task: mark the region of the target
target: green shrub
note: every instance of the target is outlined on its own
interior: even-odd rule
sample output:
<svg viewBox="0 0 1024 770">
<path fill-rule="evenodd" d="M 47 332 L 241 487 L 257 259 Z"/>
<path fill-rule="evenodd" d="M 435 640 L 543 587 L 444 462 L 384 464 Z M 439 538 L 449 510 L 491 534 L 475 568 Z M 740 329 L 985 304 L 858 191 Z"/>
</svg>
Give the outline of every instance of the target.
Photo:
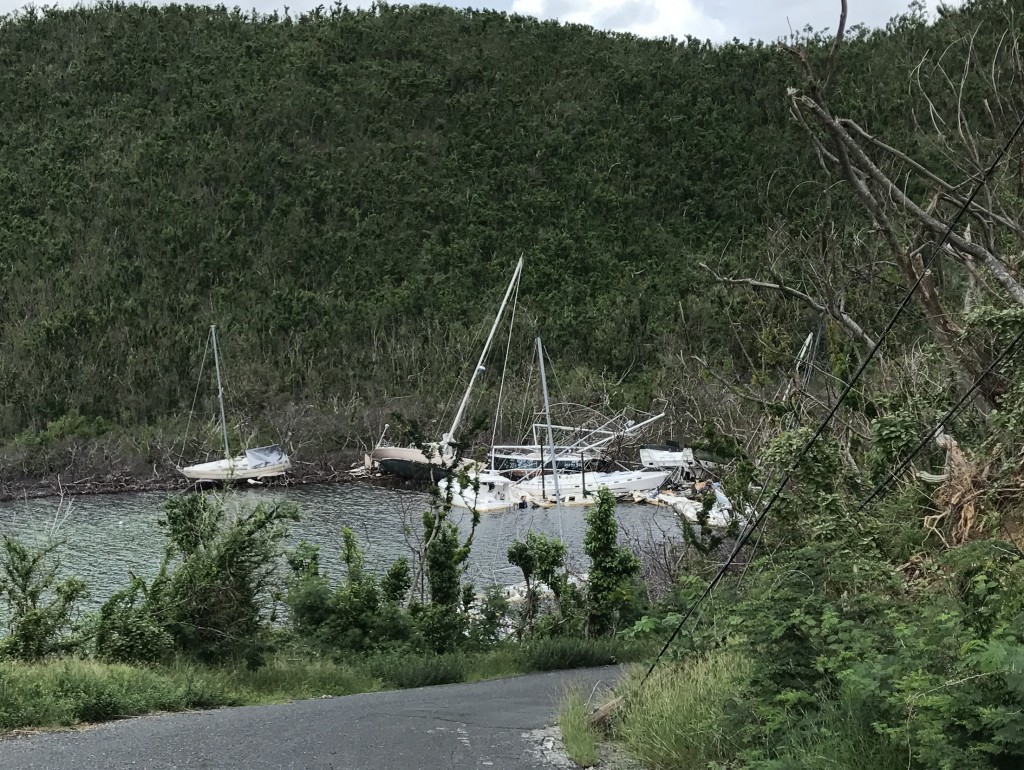
<svg viewBox="0 0 1024 770">
<path fill-rule="evenodd" d="M 33 548 L 5 535 L 0 542 L 0 591 L 7 606 L 9 634 L 0 641 L 0 657 L 8 657 L 31 661 L 70 651 L 80 646 L 82 640 L 72 633 L 72 617 L 76 603 L 88 593 L 87 586 L 75 577 L 58 582 L 57 575 L 59 565 L 53 554 L 59 543 L 51 542 L 39 548 Z"/>
<path fill-rule="evenodd" d="M 466 641 L 469 622 L 467 615 L 457 606 L 440 604 L 429 604 L 418 613 L 416 620 L 418 628 L 427 649 L 442 655 L 458 649 Z"/>
<path fill-rule="evenodd" d="M 545 619 L 545 627 L 549 629 L 564 625 L 565 615 L 562 599 L 572 592 L 565 565 L 566 545 L 561 539 L 530 531 L 524 541 L 516 540 L 510 546 L 507 553 L 508 562 L 522 571 L 526 585 L 526 596 L 520 615 L 520 622 L 516 630 L 518 639 L 534 632 L 537 612 L 540 606 L 540 598 L 537 585 L 547 585 L 551 592 L 556 616 Z M 576 598 L 574 593 L 569 599 Z"/>
<path fill-rule="evenodd" d="M 469 632 L 471 644 L 475 649 L 482 649 L 487 648 L 499 642 L 503 637 L 509 612 L 510 604 L 503 590 L 497 586 L 490 586 L 486 590 L 478 611 L 471 619 Z"/>
<path fill-rule="evenodd" d="M 280 541 L 287 535 L 286 522 L 297 520 L 300 512 L 293 504 L 259 505 L 227 521 L 223 502 L 212 495 L 196 494 L 169 498 L 165 506 L 166 519 L 160 523 L 167 529 L 169 543 L 160 572 L 146 591 L 145 608 L 173 638 L 177 650 L 202 662 L 244 661 L 252 667 L 260 666 L 267 648 L 266 635 L 271 603 L 271 581 L 275 573 Z"/>
<path fill-rule="evenodd" d="M 94 646 L 97 657 L 101 660 L 109 662 L 140 663 L 151 663 L 165 660 L 173 653 L 174 639 L 155 613 L 155 608 L 146 602 L 146 587 L 144 581 L 133 576 L 128 587 L 115 593 L 102 605 L 97 619 Z"/>
<path fill-rule="evenodd" d="M 587 528 L 584 539 L 584 549 L 591 562 L 587 583 L 587 634 L 591 636 L 613 633 L 621 626 L 635 620 L 637 597 L 635 579 L 640 569 L 639 559 L 627 548 L 618 545 L 619 526 L 615 513 L 615 499 L 605 487 L 598 491 L 598 503 L 589 509 L 586 515 Z"/>
<path fill-rule="evenodd" d="M 332 587 L 327 577 L 320 572 L 318 548 L 304 542 L 287 554 L 291 570 L 284 599 L 293 628 L 299 637 L 320 651 L 334 655 L 344 651 L 363 652 L 394 647 L 410 641 L 416 632 L 412 618 L 399 604 L 409 587 L 409 572 L 407 560 L 399 559 L 391 567 L 379 586 L 375 576 L 366 574 L 363 569 L 363 557 L 350 530 L 345 527 L 343 558 L 347 568 L 344 581 L 340 586 Z"/>
<path fill-rule="evenodd" d="M 465 681 L 468 669 L 466 657 L 460 653 L 450 653 L 435 655 L 397 654 L 379 655 L 368 660 L 368 666 L 371 673 L 383 681 L 386 685 L 403 689 L 455 683 Z"/>
</svg>

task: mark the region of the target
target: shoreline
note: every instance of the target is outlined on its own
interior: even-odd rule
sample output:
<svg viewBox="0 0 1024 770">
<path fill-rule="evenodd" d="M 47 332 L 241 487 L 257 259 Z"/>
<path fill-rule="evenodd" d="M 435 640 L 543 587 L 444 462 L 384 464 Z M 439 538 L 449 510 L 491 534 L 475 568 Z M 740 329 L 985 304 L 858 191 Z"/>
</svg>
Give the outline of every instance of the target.
<svg viewBox="0 0 1024 770">
<path fill-rule="evenodd" d="M 53 479 L 30 479 L 0 482 L 0 503 L 39 499 L 124 494 L 138 494 L 150 492 L 185 493 L 201 490 L 210 486 L 189 481 L 174 473 L 163 473 L 147 478 L 133 477 L 127 474 L 111 474 L 101 478 L 99 474 L 71 481 L 63 480 L 59 474 Z M 423 485 L 418 485 L 392 476 L 374 475 L 365 472 L 360 465 L 347 471 L 302 469 L 287 475 L 284 479 L 249 485 L 250 488 L 270 488 L 315 485 L 343 485 L 361 483 L 390 488 L 421 489 Z M 246 486 L 241 482 L 235 486 Z"/>
</svg>

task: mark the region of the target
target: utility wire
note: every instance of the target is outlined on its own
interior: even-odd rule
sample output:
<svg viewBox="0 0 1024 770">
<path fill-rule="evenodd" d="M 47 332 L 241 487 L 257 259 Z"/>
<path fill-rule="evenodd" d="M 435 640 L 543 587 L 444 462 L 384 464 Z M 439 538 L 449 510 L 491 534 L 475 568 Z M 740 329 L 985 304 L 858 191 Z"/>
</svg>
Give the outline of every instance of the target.
<svg viewBox="0 0 1024 770">
<path fill-rule="evenodd" d="M 806 456 L 828 427 L 844 401 L 888 337 L 900 316 L 905 311 L 928 272 L 934 259 L 975 199 L 982 188 L 1024 127 L 1024 116 L 984 172 L 967 199 L 962 205 L 938 242 L 934 243 L 926 261 L 922 260 L 922 268 L 917 279 L 906 293 L 889 321 L 873 346 L 862 361 L 832 407 L 791 464 L 765 507 L 740 534 L 729 557 L 696 601 L 688 609 L 659 652 L 639 684 L 638 689 L 642 688 L 689 618 L 700 604 L 706 599 L 727 573 L 739 551 L 765 519 L 782 494 L 791 479 L 792 471 Z"/>
<path fill-rule="evenodd" d="M 695 603 L 686 612 L 651 665 L 638 686 L 638 689 L 642 687 L 683 627 L 686 621 L 700 605 L 711 593 L 727 572 L 741 549 L 746 543 L 789 479 L 788 472 L 781 485 L 761 514 L 752 521 L 747 523 L 737 539 L 730 554 L 718 572 Z M 804 390 L 809 384 L 812 376 L 815 358 L 817 354 L 817 339 L 813 352 L 805 363 L 806 367 L 804 374 Z M 772 479 L 778 471 L 776 467 L 763 484 L 752 509 L 757 510 L 766 491 L 770 487 Z M 799 413 L 796 407 L 786 420 L 787 430 L 795 427 L 799 420 Z"/>
<path fill-rule="evenodd" d="M 968 402 L 981 385 L 986 377 L 1004 360 L 1016 353 L 1024 339 L 1024 329 L 1021 329 L 1013 339 L 979 376 L 968 390 L 921 439 L 909 454 L 858 506 L 856 513 L 863 511 L 871 502 L 884 493 L 889 486 L 895 482 L 916 456 L 927 444 Z"/>
</svg>

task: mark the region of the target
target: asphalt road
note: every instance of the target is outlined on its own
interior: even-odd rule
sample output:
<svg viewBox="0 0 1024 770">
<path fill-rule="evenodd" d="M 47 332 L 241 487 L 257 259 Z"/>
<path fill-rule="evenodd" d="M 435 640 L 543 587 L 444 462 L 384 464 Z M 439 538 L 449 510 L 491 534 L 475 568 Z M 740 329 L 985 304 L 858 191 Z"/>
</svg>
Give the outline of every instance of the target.
<svg viewBox="0 0 1024 770">
<path fill-rule="evenodd" d="M 144 717 L 102 724 L 85 730 L 0 739 L 0 767 L 4 770 L 114 770 L 126 767 L 153 770 L 241 769 L 442 770 L 469 768 L 476 770 L 515 770 L 567 766 L 553 746 L 548 727 L 555 722 L 558 701 L 569 685 L 577 681 L 589 692 L 600 682 L 611 683 L 619 675 L 618 667 L 530 675 L 493 681 L 313 700 L 270 706 L 246 707 Z"/>
</svg>

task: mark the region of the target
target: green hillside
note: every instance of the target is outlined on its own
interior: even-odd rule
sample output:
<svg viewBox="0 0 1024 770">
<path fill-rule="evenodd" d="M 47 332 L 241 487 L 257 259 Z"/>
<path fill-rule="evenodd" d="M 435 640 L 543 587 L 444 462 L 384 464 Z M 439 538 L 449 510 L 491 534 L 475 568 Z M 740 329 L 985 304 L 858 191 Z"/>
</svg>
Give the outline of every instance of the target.
<svg viewBox="0 0 1024 770">
<path fill-rule="evenodd" d="M 821 192 L 811 145 L 787 112 L 783 90 L 799 76 L 791 60 L 774 46 L 648 40 L 501 14 L 425 6 L 323 11 L 299 18 L 255 17 L 222 9 L 104 5 L 94 9 L 51 10 L 8 17 L 0 28 L 0 352 L 0 433 L 12 435 L 72 412 L 134 426 L 188 410 L 208 324 L 219 324 L 233 399 L 255 411 L 270 403 L 362 402 L 411 393 L 447 396 L 473 356 L 516 258 L 528 259 L 521 292 L 522 352 L 537 331 L 561 367 L 645 381 L 638 393 L 653 396 L 667 357 L 700 353 L 722 361 L 759 355 L 754 341 L 731 330 L 751 321 L 741 300 L 726 314 L 699 261 L 757 267 L 772 228 L 798 234 L 816 225 Z M 905 147 L 914 147 L 914 112 L 923 102 L 907 85 L 912 66 L 977 20 L 992 45 L 1000 32 L 998 3 L 979 3 L 933 26 L 909 15 L 882 32 L 854 34 L 844 52 L 836 99 L 848 113 Z M 784 333 L 805 334 L 814 317 L 771 299 Z M 813 56 L 825 56 L 826 45 L 810 42 Z M 864 308 L 879 299 L 868 286 Z"/>
</svg>

